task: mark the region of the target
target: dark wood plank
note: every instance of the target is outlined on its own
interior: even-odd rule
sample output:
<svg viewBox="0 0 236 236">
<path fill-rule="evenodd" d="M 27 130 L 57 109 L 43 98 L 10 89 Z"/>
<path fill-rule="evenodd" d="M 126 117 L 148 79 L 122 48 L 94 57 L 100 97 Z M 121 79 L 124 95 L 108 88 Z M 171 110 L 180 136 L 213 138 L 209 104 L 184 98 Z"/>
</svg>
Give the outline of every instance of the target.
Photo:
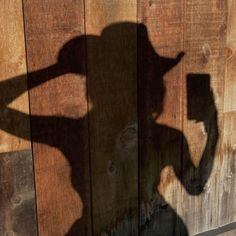
<svg viewBox="0 0 236 236">
<path fill-rule="evenodd" d="M 90 196 L 88 129 L 87 116 L 86 73 L 85 68 L 86 62 L 84 30 L 84 8 L 82 0 L 71 0 L 67 1 L 59 0 L 48 1 L 24 0 L 24 6 L 25 26 L 27 49 L 28 74 L 30 94 L 31 123 L 33 147 L 35 162 L 35 166 L 39 235 L 90 235 L 91 231 Z"/>
<path fill-rule="evenodd" d="M 99 1 L 87 0 L 85 6 L 88 59 L 88 94 L 91 102 L 89 115 L 91 158 L 91 169 L 93 200 L 93 221 L 94 235 L 138 235 L 138 176 L 137 143 L 137 67 L 136 63 L 137 57 L 137 45 L 136 4 L 136 0 L 119 0 L 109 1 L 103 0 Z"/>
<path fill-rule="evenodd" d="M 3 153 L 0 154 L 0 235 L 8 235 L 31 236 L 37 236 L 37 231 L 36 210 L 34 183 L 33 167 L 32 156 L 32 151 L 29 149 L 15 152 Z"/>
<path fill-rule="evenodd" d="M 186 229 L 180 217 L 177 212 L 180 205 L 181 187 L 176 177 L 176 174 L 180 179 L 181 161 L 181 147 L 183 135 L 181 131 L 182 123 L 182 79 L 181 62 L 183 46 L 183 1 L 143 1 L 138 1 L 138 20 L 140 24 L 138 30 L 138 66 L 139 88 L 139 151 L 140 181 L 140 235 L 186 235 Z"/>
</svg>

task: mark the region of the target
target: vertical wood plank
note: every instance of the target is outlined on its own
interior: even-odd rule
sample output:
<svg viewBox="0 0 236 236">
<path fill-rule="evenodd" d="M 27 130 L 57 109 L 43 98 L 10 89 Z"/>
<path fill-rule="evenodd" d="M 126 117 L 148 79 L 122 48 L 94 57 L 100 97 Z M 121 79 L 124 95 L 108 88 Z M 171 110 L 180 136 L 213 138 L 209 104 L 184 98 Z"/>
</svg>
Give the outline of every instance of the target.
<svg viewBox="0 0 236 236">
<path fill-rule="evenodd" d="M 25 25 L 27 48 L 27 58 L 29 73 L 30 100 L 33 149 L 35 160 L 35 167 L 37 200 L 39 235 L 91 235 L 89 160 L 86 87 L 85 72 L 86 62 L 84 32 L 84 6 L 82 0 L 73 0 L 33 1 L 24 0 Z"/>
<path fill-rule="evenodd" d="M 235 148 L 236 139 L 235 135 L 236 125 L 236 105 L 235 101 L 236 83 L 236 75 L 235 70 L 236 62 L 236 58 L 234 53 L 236 49 L 236 43 L 235 39 L 236 35 L 236 5 L 235 1 L 229 0 L 227 8 L 228 8 L 227 27 L 226 36 L 227 36 L 225 52 L 226 52 L 226 75 L 225 79 L 224 102 L 224 127 L 223 134 L 222 157 L 220 187 L 220 210 L 219 214 L 220 218 L 219 221 L 220 225 L 222 225 L 236 221 L 235 199 L 236 193 L 235 173 L 236 163 L 235 159 L 236 155 Z"/>
<path fill-rule="evenodd" d="M 1 85 L 0 89 L 1 93 L 1 106 L 7 106 L 21 111 L 27 113 L 29 112 L 28 93 L 26 92 L 20 97 L 14 100 L 9 98 L 14 94 L 20 89 L 17 85 L 13 83 L 8 86 L 3 86 L 3 82 L 10 78 L 26 73 L 25 45 L 24 36 L 22 4 L 20 0 L 10 2 L 6 0 L 1 0 L 0 3 L 0 30 L 1 34 L 0 41 L 0 77 Z M 30 142 L 27 141 L 13 135 L 0 130 L 0 152 L 4 152 L 20 150 L 26 149 L 30 148 Z M 27 137 L 29 138 L 30 131 L 29 122 L 26 122 L 25 125 L 15 127 L 20 133 L 24 132 Z M 22 80 L 21 86 L 25 92 L 26 91 L 27 85 L 26 79 L 26 75 L 24 75 L 21 80 Z M 1 125 L 12 127 L 14 124 L 10 123 L 7 118 L 3 120 Z M 7 117 L 7 109 L 1 107 L 1 116 Z"/>
<path fill-rule="evenodd" d="M 235 136 L 235 127 L 236 111 L 230 112 L 224 112 L 224 130 L 222 153 L 222 162 L 220 171 L 221 177 L 219 182 L 220 186 L 220 192 L 219 197 L 220 195 L 219 206 L 220 206 L 219 213 L 219 224 L 222 225 L 230 223 L 236 221 L 235 198 L 236 190 L 235 181 L 235 169 L 236 165 L 235 160 L 235 145 L 234 147 L 236 141 Z M 234 76 L 230 77 L 230 74 L 228 70 L 226 80 L 234 80 Z M 230 102 L 233 99 L 228 97 L 227 92 L 227 87 L 225 91 L 225 96 L 229 98 L 226 101 Z M 229 68 L 231 63 L 228 62 L 227 69 Z M 234 73 L 234 68 L 232 71 L 232 76 Z"/>
<path fill-rule="evenodd" d="M 187 144 L 183 144 L 183 180 L 186 184 L 187 188 L 183 190 L 182 200 L 183 202 L 183 209 L 181 214 L 189 230 L 190 234 L 200 233 L 217 227 L 219 218 L 218 213 L 219 190 L 220 186 L 219 178 L 220 162 L 220 153 L 222 128 L 222 120 L 225 66 L 224 61 L 225 32 L 226 16 L 226 1 L 201 1 L 186 0 L 185 5 L 184 47 L 186 54 L 184 69 L 184 95 L 183 99 L 184 105 L 183 130 L 187 140 Z M 191 83 L 198 82 L 193 91 L 187 90 L 188 86 L 187 82 Z M 187 163 L 190 157 L 193 168 L 187 170 Z M 202 107 L 197 110 L 201 100 L 204 101 L 206 110 Z M 203 95 L 198 95 L 197 91 L 205 91 Z M 207 83 L 209 78 L 210 84 Z M 193 110 L 191 116 L 191 109 Z M 217 112 L 216 117 L 215 108 Z"/>
<path fill-rule="evenodd" d="M 138 209 L 138 187 L 137 132 L 137 72 L 136 59 L 137 61 L 136 49 L 137 45 L 136 40 L 137 27 L 136 22 L 136 0 L 126 0 L 96 1 L 88 0 L 85 5 L 86 25 L 88 60 L 88 93 L 91 104 L 91 109 L 89 115 L 92 189 L 93 221 L 94 235 L 137 235 Z"/>
<path fill-rule="evenodd" d="M 178 202 L 181 192 L 181 188 L 180 184 L 177 180 L 175 172 L 179 172 L 181 168 L 181 141 L 182 135 L 181 131 L 182 123 L 181 97 L 182 89 L 182 74 L 180 62 L 183 54 L 179 54 L 183 49 L 183 1 L 146 1 L 142 0 L 138 2 L 138 20 L 140 24 L 138 30 L 138 66 L 139 88 L 139 128 L 140 182 L 140 235 L 185 235 L 186 231 L 183 223 L 177 214 L 178 206 Z"/>
<path fill-rule="evenodd" d="M 26 70 L 25 47 L 23 21 L 22 3 L 20 0 L 14 1 L 0 0 L 0 31 L 1 35 L 0 40 L 0 114 L 0 235 L 7 235 L 32 236 L 37 235 L 37 228 L 35 204 L 35 197 L 34 180 L 31 147 L 29 140 L 30 136 L 30 131 L 29 118 L 21 122 L 20 118 L 11 116 L 11 109 L 19 110 L 23 112 L 28 113 L 29 108 L 26 77 Z M 20 85 L 9 79 L 22 74 L 20 77 L 21 82 Z M 22 96 L 18 98 L 19 90 L 26 91 Z M 16 137 L 14 133 L 18 134 Z"/>
</svg>

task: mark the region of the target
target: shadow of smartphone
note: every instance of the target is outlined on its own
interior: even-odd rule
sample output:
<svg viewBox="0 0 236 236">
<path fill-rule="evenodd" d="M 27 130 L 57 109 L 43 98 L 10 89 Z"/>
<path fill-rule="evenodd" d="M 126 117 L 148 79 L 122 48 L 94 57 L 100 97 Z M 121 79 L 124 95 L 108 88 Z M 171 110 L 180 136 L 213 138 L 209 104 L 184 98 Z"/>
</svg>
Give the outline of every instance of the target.
<svg viewBox="0 0 236 236">
<path fill-rule="evenodd" d="M 189 120 L 195 120 L 196 122 L 200 122 L 205 120 L 207 116 L 207 112 L 209 108 L 209 100 L 211 95 L 212 97 L 212 93 L 210 85 L 210 75 L 208 74 L 188 74 L 187 77 L 187 116 Z"/>
</svg>

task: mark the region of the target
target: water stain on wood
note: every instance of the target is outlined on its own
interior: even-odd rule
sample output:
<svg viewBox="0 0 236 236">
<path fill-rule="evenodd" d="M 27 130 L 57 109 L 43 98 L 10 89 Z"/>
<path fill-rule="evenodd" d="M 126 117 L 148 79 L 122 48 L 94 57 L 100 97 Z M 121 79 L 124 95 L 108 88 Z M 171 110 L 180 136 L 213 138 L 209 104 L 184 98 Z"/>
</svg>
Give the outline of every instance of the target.
<svg viewBox="0 0 236 236">
<path fill-rule="evenodd" d="M 32 158 L 32 154 L 31 150 L 24 150 L 20 151 L 0 154 L 0 204 L 1 208 L 0 221 L 0 235 L 8 235 L 31 236 L 37 236 L 36 207 L 34 184 L 33 165 Z"/>
</svg>

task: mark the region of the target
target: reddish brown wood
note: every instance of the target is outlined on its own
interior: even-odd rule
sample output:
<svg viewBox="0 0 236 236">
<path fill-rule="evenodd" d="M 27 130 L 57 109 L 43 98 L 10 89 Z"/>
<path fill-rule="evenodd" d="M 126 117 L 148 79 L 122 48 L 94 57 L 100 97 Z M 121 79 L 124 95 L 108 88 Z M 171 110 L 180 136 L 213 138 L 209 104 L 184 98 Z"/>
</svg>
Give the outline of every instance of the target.
<svg viewBox="0 0 236 236">
<path fill-rule="evenodd" d="M 70 1 L 32 1 L 24 0 L 25 27 L 27 48 L 27 58 L 29 74 L 31 121 L 33 149 L 35 164 L 36 187 L 39 230 L 39 235 L 91 235 L 90 194 L 89 157 L 87 114 L 86 75 L 86 61 L 84 32 L 84 6 L 82 0 Z"/>
<path fill-rule="evenodd" d="M 141 235 L 174 235 L 178 233 L 185 235 L 186 231 L 185 226 L 176 212 L 178 207 L 178 196 L 180 196 L 181 188 L 177 180 L 176 175 L 180 178 L 181 170 L 181 145 L 183 134 L 181 133 L 182 121 L 182 75 L 181 67 L 183 54 L 179 54 L 183 49 L 183 29 L 182 25 L 183 17 L 183 1 L 139 1 L 138 8 L 138 20 L 140 24 L 138 30 L 138 66 L 139 88 L 139 132 L 140 200 L 140 231 Z"/>
</svg>

